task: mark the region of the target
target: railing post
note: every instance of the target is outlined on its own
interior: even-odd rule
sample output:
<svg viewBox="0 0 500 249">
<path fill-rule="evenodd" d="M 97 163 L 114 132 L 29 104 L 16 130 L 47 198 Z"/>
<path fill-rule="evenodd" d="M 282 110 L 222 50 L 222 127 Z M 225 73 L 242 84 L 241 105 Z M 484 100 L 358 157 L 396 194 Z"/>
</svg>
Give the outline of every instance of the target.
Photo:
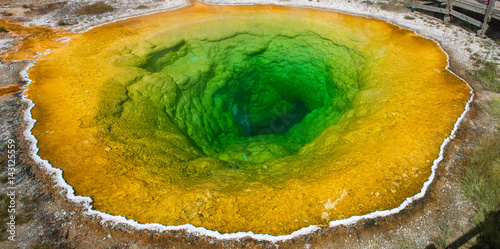
<svg viewBox="0 0 500 249">
<path fill-rule="evenodd" d="M 480 37 L 484 37 L 487 30 L 489 26 L 488 27 L 488 23 L 491 19 L 491 17 L 492 11 L 495 5 L 496 0 L 490 0 L 487 8 L 486 11 L 483 23 L 480 30 L 479 29 L 478 34 Z"/>
<path fill-rule="evenodd" d="M 447 12 L 444 18 L 444 22 L 447 23 L 451 20 L 450 14 L 453 9 L 454 0 L 447 0 L 447 8 L 446 6 Z"/>
<path fill-rule="evenodd" d="M 407 0 L 406 6 L 410 8 L 411 8 L 412 12 L 414 11 L 413 6 L 413 0 Z"/>
</svg>

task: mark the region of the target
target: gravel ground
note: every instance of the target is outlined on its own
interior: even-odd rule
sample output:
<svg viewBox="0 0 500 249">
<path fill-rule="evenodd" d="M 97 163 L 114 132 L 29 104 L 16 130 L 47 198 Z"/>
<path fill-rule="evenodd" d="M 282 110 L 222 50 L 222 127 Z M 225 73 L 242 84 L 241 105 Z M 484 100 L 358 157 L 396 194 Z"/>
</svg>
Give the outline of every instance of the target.
<svg viewBox="0 0 500 249">
<path fill-rule="evenodd" d="M 438 167 L 435 179 L 424 197 L 397 214 L 375 219 L 364 219 L 350 225 L 325 228 L 310 234 L 275 243 L 247 238 L 224 240 L 181 231 L 160 232 L 136 229 L 127 225 L 120 224 L 102 223 L 100 218 L 83 214 L 84 206 L 66 199 L 66 191 L 57 187 L 51 175 L 30 157 L 30 142 L 25 140 L 23 133 L 28 127 L 24 117 L 29 108 L 29 103 L 23 100 L 23 90 L 29 81 L 21 75 L 31 61 L 1 62 L 0 67 L 0 140 L 4 145 L 12 138 L 15 144 L 16 167 L 18 171 L 14 184 L 17 188 L 16 213 L 19 217 L 16 227 L 16 241 L 0 240 L 0 248 L 440 248 L 451 244 L 453 248 L 470 248 L 476 241 L 476 235 L 464 236 L 473 229 L 474 206 L 465 198 L 460 186 L 460 173 L 464 166 L 461 162 L 473 143 L 497 132 L 497 123 L 486 110 L 488 102 L 499 95 L 483 89 L 477 81 L 468 72 L 475 67 L 469 55 L 486 51 L 490 58 L 499 57 L 500 45 L 488 39 L 480 39 L 458 27 L 443 25 L 440 20 L 399 8 L 391 10 L 381 10 L 379 5 L 356 2 L 359 9 L 352 8 L 351 1 L 276 1 L 277 4 L 296 5 L 300 3 L 334 8 L 347 12 L 385 19 L 416 31 L 425 36 L 437 40 L 450 56 L 451 70 L 470 84 L 474 91 L 474 98 L 454 140 L 445 148 L 445 157 Z M 117 8 L 113 13 L 94 16 L 78 16 L 73 13 L 84 4 L 95 1 L 79 1 L 25 0 L 12 1 L 0 0 L 0 12 L 3 18 L 26 25 L 41 25 L 62 28 L 72 32 L 82 32 L 94 26 L 116 20 L 180 7 L 189 3 L 185 1 L 140 1 L 136 0 L 122 1 L 105 1 Z M 4 31 L 0 36 L 0 53 L 6 53 L 17 48 L 17 44 L 22 41 L 22 37 Z M 3 159 L 0 177 L 7 175 L 7 160 L 3 160 L 9 154 L 7 147 L 0 147 L 0 154 Z M 0 193 L 9 193 L 10 182 L 0 184 Z M 59 20 L 63 20 L 71 25 L 57 26 Z M 215 3 L 235 3 L 230 1 L 211 1 Z M 416 19 L 404 19 L 405 15 Z"/>
</svg>

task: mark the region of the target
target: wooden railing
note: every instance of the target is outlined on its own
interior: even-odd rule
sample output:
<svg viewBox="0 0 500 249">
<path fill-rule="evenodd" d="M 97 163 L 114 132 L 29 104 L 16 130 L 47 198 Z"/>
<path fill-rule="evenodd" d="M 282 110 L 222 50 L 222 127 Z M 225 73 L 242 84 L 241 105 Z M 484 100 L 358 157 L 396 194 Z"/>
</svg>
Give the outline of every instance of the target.
<svg viewBox="0 0 500 249">
<path fill-rule="evenodd" d="M 444 14 L 444 21 L 448 23 L 451 19 L 451 16 L 453 16 L 480 28 L 477 34 L 483 38 L 489 26 L 488 24 L 491 20 L 492 17 L 500 21 L 500 11 L 494 8 L 496 0 L 490 0 L 487 6 L 481 4 L 469 2 L 461 0 L 447 0 L 423 1 L 419 1 L 409 0 L 407 7 L 414 9 L 420 9 L 433 12 L 440 13 Z M 457 7 L 463 9 L 483 15 L 484 15 L 484 19 L 480 21 L 466 15 L 458 11 L 453 9 L 453 7 Z M 428 5 L 436 2 L 441 3 L 439 7 Z M 441 5 L 445 5 L 445 8 L 441 7 Z"/>
</svg>

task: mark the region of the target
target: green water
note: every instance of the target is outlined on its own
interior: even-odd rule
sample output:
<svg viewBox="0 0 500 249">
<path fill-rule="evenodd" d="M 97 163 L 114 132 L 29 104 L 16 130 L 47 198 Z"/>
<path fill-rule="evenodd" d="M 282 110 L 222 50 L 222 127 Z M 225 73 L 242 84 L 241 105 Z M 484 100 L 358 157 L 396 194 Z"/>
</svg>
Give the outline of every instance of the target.
<svg viewBox="0 0 500 249">
<path fill-rule="evenodd" d="M 269 160 L 294 155 L 306 144 L 310 142 L 327 127 L 335 123 L 350 106 L 353 97 L 359 90 L 358 78 L 362 68 L 363 58 L 353 50 L 308 30 L 294 29 L 285 30 L 278 25 L 266 25 L 246 26 L 244 30 L 223 32 L 205 37 L 188 37 L 165 38 L 164 44 L 158 37 L 145 50 L 132 51 L 117 60 L 117 64 L 130 65 L 128 80 L 112 82 L 105 91 L 104 105 L 110 106 L 100 119 L 107 120 L 107 133 L 128 140 L 144 132 L 149 134 L 140 135 L 141 140 L 156 139 L 155 145 L 166 135 L 161 132 L 176 132 L 176 142 L 171 139 L 167 142 L 182 152 L 183 157 L 176 160 L 191 160 L 200 157 L 216 158 L 225 162 L 224 167 L 236 169 L 252 168 Z M 112 132 L 125 120 L 130 120 L 117 132 Z M 108 119 L 112 116 L 119 117 L 120 121 Z M 185 140 L 192 146 L 184 145 Z"/>
</svg>

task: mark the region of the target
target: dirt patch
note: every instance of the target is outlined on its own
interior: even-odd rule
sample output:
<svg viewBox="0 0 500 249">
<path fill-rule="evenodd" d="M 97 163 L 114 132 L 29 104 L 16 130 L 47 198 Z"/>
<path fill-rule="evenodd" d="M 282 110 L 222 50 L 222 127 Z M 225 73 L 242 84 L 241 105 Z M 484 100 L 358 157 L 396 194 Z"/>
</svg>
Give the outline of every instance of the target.
<svg viewBox="0 0 500 249">
<path fill-rule="evenodd" d="M 24 220 L 16 224 L 16 242 L 5 240 L 0 242 L 0 248 L 229 248 L 411 248 L 437 248 L 452 244 L 471 248 L 477 237 L 474 222 L 474 206 L 464 195 L 461 189 L 460 173 L 463 168 L 463 160 L 475 142 L 491 136 L 496 133 L 498 128 L 495 120 L 488 112 L 488 104 L 491 99 L 500 97 L 497 93 L 486 91 L 472 75 L 456 61 L 451 60 L 453 71 L 470 83 L 476 95 L 470 105 L 470 109 L 456 134 L 456 138 L 446 147 L 444 159 L 438 167 L 435 178 L 424 198 L 414 202 L 400 213 L 375 219 L 363 219 L 352 225 L 321 229 L 311 234 L 296 237 L 290 240 L 274 243 L 247 238 L 235 240 L 223 240 L 181 231 L 161 232 L 137 229 L 121 224 L 102 223 L 100 218 L 83 214 L 84 206 L 68 200 L 65 191 L 57 187 L 50 173 L 45 171 L 30 155 L 30 142 L 25 140 L 23 133 L 27 127 L 24 117 L 29 103 L 22 101 L 22 89 L 27 83 L 20 73 L 31 62 L 1 62 L 0 67 L 0 109 L 2 113 L 0 120 L 0 132 L 2 167 L 0 173 L 0 178 L 7 175 L 8 162 L 5 157 L 10 153 L 3 145 L 14 139 L 16 147 L 15 152 L 17 174 L 13 183 L 17 192 L 16 214 L 20 214 Z M 38 18 L 46 16 L 50 17 L 47 22 L 56 25 L 57 21 L 66 18 L 68 22 L 85 23 L 88 17 L 79 18 L 56 14 L 68 10 L 75 11 L 81 6 L 72 1 L 12 1 L 0 0 L 1 11 L 13 14 L 3 17 L 13 21 L 28 23 Z M 132 3 L 125 9 L 157 11 L 161 1 L 150 1 L 143 3 Z M 0 39 L 7 40 L 0 51 L 4 53 L 15 48 L 18 41 L 7 32 L 1 32 Z M 0 183 L 0 193 L 8 194 L 10 182 Z M 93 17 L 99 19 L 92 24 L 107 22 L 105 18 Z M 124 7 L 114 12 L 124 11 Z"/>
</svg>

